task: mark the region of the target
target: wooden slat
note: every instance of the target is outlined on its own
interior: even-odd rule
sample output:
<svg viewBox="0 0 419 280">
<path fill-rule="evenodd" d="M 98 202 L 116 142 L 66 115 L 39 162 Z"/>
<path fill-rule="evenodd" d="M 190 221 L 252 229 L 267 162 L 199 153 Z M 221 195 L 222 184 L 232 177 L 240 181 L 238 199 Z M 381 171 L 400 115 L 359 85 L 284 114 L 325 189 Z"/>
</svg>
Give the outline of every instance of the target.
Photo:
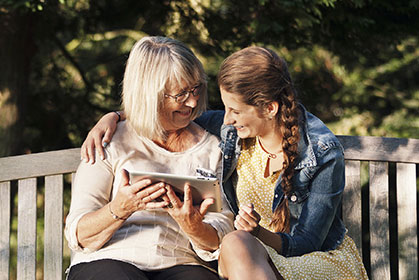
<svg viewBox="0 0 419 280">
<path fill-rule="evenodd" d="M 343 217 L 345 225 L 348 230 L 348 235 L 353 239 L 356 244 L 360 254 L 362 257 L 362 222 L 361 199 L 361 191 L 360 168 L 360 161 L 347 160 L 345 163 L 345 171 L 346 181 L 345 190 L 343 196 Z"/>
<path fill-rule="evenodd" d="M 370 162 L 369 166 L 370 182 L 370 234 L 371 248 L 370 252 L 371 260 L 371 273 L 372 279 L 378 279 L 382 280 L 391 278 L 390 277 L 389 226 L 389 205 L 388 200 L 389 196 L 388 169 L 388 163 L 380 162 Z"/>
<path fill-rule="evenodd" d="M 409 164 L 400 163 L 396 164 L 397 174 L 397 210 L 398 232 L 399 268 L 399 279 L 407 279 L 418 280 L 418 261 L 417 238 L 417 216 L 416 173 L 416 168 L 415 164 Z"/>
<path fill-rule="evenodd" d="M 36 178 L 19 180 L 18 185 L 18 214 L 17 255 L 17 280 L 34 280 L 36 276 Z"/>
<path fill-rule="evenodd" d="M 32 154 L 0 158 L 0 182 L 5 181 L 21 179 L 33 177 L 37 177 L 74 172 L 77 168 L 80 162 L 80 151 L 79 147 L 74 149 L 70 149 Z"/>
<path fill-rule="evenodd" d="M 10 187 L 10 182 L 4 182 L 0 184 L 0 280 L 9 280 L 9 269 L 10 247 Z"/>
<path fill-rule="evenodd" d="M 410 163 L 419 163 L 419 153 L 413 151 L 419 151 L 419 139 L 396 138 L 392 138 L 368 136 L 338 136 L 338 138 L 344 147 L 345 151 L 345 159 L 362 160 L 401 162 Z"/>
<path fill-rule="evenodd" d="M 45 176 L 45 220 L 44 243 L 44 280 L 54 280 L 62 278 L 62 274 L 63 242 L 62 238 L 63 226 L 63 175 Z"/>
</svg>

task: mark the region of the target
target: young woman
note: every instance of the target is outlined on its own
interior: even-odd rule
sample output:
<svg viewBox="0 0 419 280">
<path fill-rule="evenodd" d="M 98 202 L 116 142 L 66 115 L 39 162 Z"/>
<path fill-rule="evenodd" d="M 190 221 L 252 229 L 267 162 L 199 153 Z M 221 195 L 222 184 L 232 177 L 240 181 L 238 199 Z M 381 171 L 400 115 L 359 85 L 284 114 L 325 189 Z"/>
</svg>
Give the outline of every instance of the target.
<svg viewBox="0 0 419 280">
<path fill-rule="evenodd" d="M 341 200 L 345 183 L 343 150 L 338 140 L 322 122 L 298 103 L 295 90 L 285 61 L 270 49 L 259 47 L 248 47 L 233 54 L 223 62 L 217 78 L 226 112 L 209 111 L 196 120 L 202 127 L 221 137 L 221 146 L 223 153 L 223 189 L 231 209 L 236 215 L 234 224 L 237 230 L 228 234 L 222 241 L 219 263 L 219 275 L 227 279 L 368 279 L 354 242 L 346 234 L 346 229 L 340 217 Z M 111 113 L 104 117 L 92 131 L 82 148 L 82 157 L 91 159 L 95 142 L 100 154 L 102 137 L 108 131 L 105 141 L 109 141 L 115 126 L 114 118 L 117 114 Z"/>
</svg>

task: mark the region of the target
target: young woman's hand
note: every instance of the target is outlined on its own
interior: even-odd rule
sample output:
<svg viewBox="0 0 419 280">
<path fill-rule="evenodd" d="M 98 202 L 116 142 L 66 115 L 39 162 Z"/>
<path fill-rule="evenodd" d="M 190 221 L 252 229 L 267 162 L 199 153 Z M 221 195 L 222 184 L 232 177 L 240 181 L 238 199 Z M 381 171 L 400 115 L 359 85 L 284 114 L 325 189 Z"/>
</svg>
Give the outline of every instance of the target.
<svg viewBox="0 0 419 280">
<path fill-rule="evenodd" d="M 257 236 L 259 232 L 260 228 L 260 227 L 259 223 L 261 218 L 259 214 L 254 210 L 254 208 L 253 204 L 249 204 L 244 206 L 240 209 L 238 214 L 235 219 L 234 224 L 234 225 L 236 229 L 246 231 L 250 233 L 255 236 Z"/>
<path fill-rule="evenodd" d="M 97 151 L 101 159 L 105 159 L 105 154 L 103 148 L 107 146 L 111 140 L 115 132 L 117 125 L 117 123 L 120 118 L 115 112 L 111 112 L 104 115 L 98 122 L 90 131 L 87 137 L 83 143 L 81 149 L 81 159 L 92 164 L 95 162 L 95 151 Z"/>
</svg>

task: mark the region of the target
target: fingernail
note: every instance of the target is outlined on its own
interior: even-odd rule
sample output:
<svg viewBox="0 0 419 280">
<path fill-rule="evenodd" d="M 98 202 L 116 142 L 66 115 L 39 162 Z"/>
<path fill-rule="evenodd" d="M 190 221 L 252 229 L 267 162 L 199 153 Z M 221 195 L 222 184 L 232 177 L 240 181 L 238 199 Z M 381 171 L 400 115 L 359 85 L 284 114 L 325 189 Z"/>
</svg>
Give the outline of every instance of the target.
<svg viewBox="0 0 419 280">
<path fill-rule="evenodd" d="M 92 159 L 88 162 L 91 164 L 93 164 L 93 159 Z"/>
<path fill-rule="evenodd" d="M 83 159 L 85 163 L 89 163 L 88 162 L 87 158 L 85 158 Z"/>
<path fill-rule="evenodd" d="M 99 157 L 102 159 L 100 160 L 104 160 L 104 156 Z"/>
<path fill-rule="evenodd" d="M 107 147 L 108 143 L 107 142 L 103 142 L 102 146 L 105 148 Z"/>
</svg>

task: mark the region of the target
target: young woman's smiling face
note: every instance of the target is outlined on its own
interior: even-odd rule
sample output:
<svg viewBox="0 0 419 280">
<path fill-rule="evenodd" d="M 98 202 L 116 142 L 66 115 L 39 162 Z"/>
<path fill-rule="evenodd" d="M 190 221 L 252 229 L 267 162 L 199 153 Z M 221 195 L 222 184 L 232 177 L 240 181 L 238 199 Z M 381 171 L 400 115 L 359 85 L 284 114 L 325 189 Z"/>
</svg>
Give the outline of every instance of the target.
<svg viewBox="0 0 419 280">
<path fill-rule="evenodd" d="M 241 96 L 237 94 L 231 93 L 226 91 L 221 87 L 220 89 L 222 101 L 223 101 L 225 108 L 224 124 L 229 125 L 233 125 L 237 129 L 237 133 L 240 138 L 252 138 L 258 136 L 262 137 L 268 133 L 272 129 L 270 123 L 271 122 L 267 122 L 267 118 L 262 116 L 257 107 L 249 105 L 243 102 Z"/>
</svg>

